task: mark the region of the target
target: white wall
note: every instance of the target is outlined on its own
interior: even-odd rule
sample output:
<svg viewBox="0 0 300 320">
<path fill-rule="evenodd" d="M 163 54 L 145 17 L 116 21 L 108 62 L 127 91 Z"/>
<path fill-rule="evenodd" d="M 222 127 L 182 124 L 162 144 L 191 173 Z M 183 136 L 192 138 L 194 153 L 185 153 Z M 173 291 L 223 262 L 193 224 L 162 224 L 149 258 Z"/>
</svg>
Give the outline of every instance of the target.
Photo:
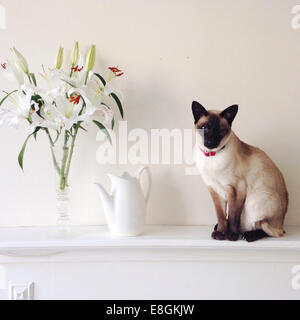
<svg viewBox="0 0 300 320">
<path fill-rule="evenodd" d="M 206 107 L 223 108 L 235 103 L 239 104 L 240 110 L 234 125 L 234 131 L 244 140 L 264 149 L 280 167 L 286 179 L 290 195 L 290 207 L 286 223 L 291 224 L 300 224 L 300 198 L 297 193 L 300 186 L 300 173 L 298 167 L 300 156 L 299 141 L 300 91 L 300 30 L 291 29 L 291 8 L 297 3 L 293 0 L 208 0 L 188 1 L 86 0 L 53 0 L 49 1 L 27 0 L 1 0 L 7 11 L 7 30 L 1 30 L 0 59 L 6 59 L 10 46 L 16 46 L 28 59 L 32 70 L 37 70 L 42 63 L 46 65 L 52 64 L 58 45 L 71 48 L 74 40 L 79 40 L 82 48 L 86 49 L 90 43 L 96 43 L 98 52 L 96 68 L 103 70 L 110 65 L 119 65 L 127 73 L 119 82 L 119 88 L 126 94 L 125 112 L 130 128 L 191 128 L 193 124 L 190 105 L 193 99 L 197 99 Z M 17 166 L 17 155 L 27 133 L 25 128 L 18 130 L 0 128 L 0 225 L 42 225 L 55 223 L 55 209 L 53 175 L 47 141 L 44 137 L 40 136 L 37 143 L 30 141 L 25 157 L 25 175 Z M 185 166 L 163 165 L 153 165 L 153 190 L 149 208 L 149 223 L 189 224 L 211 224 L 215 222 L 214 210 L 207 191 L 199 177 L 184 175 Z M 96 128 L 86 134 L 82 134 L 78 140 L 73 170 L 73 224 L 93 224 L 104 223 L 101 204 L 96 195 L 92 182 L 102 181 L 109 186 L 105 171 L 120 172 L 125 168 L 116 166 L 98 166 L 95 156 L 98 145 L 95 138 Z M 8 89 L 8 85 L 1 78 L 0 89 Z M 128 167 L 131 172 L 136 168 Z"/>
</svg>

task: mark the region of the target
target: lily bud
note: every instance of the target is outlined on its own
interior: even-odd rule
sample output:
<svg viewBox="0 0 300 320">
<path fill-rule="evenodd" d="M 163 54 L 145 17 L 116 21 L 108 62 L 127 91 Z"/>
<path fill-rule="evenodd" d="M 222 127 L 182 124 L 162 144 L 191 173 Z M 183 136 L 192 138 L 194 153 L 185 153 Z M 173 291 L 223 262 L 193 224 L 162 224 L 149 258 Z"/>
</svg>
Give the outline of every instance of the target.
<svg viewBox="0 0 300 320">
<path fill-rule="evenodd" d="M 22 71 L 16 67 L 14 63 L 12 61 L 8 61 L 8 65 L 10 68 L 12 72 L 12 73 L 17 81 L 20 87 L 23 83 L 24 85 L 24 77 Z"/>
<path fill-rule="evenodd" d="M 85 65 L 86 69 L 84 70 L 86 70 L 86 74 L 88 74 L 90 70 L 94 67 L 95 61 L 95 45 L 92 45 L 87 55 L 86 60 L 86 67 Z"/>
<path fill-rule="evenodd" d="M 72 66 L 73 66 L 77 65 L 79 58 L 79 45 L 77 40 L 74 44 L 71 54 L 71 62 Z"/>
<path fill-rule="evenodd" d="M 28 65 L 27 62 L 22 54 L 15 48 L 15 47 L 11 49 L 12 55 L 15 63 L 24 73 L 28 75 L 29 73 Z"/>
<path fill-rule="evenodd" d="M 60 69 L 62 65 L 63 61 L 63 48 L 61 47 L 59 47 L 55 62 L 55 67 L 56 69 Z"/>
</svg>

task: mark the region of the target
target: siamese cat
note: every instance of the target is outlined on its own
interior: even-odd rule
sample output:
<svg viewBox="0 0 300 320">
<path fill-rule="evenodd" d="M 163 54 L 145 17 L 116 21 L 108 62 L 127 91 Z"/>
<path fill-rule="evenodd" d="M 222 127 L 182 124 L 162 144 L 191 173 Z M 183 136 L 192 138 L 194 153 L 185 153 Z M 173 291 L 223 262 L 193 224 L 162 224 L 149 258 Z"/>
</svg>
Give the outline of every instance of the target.
<svg viewBox="0 0 300 320">
<path fill-rule="evenodd" d="M 280 237 L 284 234 L 283 225 L 288 206 L 288 194 L 283 176 L 278 168 L 266 154 L 260 149 L 242 142 L 231 129 L 232 123 L 238 111 L 238 105 L 233 105 L 222 111 L 208 110 L 194 100 L 192 107 L 196 132 L 196 143 L 194 152 L 196 164 L 213 200 L 218 222 L 212 233 L 212 238 L 219 240 L 226 240 L 236 241 L 241 233 L 246 241 L 254 241 L 267 236 Z"/>
</svg>

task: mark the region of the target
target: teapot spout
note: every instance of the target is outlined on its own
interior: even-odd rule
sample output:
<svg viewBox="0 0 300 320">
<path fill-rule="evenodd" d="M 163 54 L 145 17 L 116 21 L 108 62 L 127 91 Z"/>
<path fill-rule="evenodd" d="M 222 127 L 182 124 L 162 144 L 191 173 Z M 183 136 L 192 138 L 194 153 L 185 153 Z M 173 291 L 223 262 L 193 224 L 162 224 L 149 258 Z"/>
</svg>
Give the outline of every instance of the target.
<svg viewBox="0 0 300 320">
<path fill-rule="evenodd" d="M 108 194 L 101 184 L 95 183 L 98 193 L 101 199 L 103 204 L 104 212 L 107 222 L 112 229 L 114 226 L 114 204 L 113 197 Z"/>
</svg>

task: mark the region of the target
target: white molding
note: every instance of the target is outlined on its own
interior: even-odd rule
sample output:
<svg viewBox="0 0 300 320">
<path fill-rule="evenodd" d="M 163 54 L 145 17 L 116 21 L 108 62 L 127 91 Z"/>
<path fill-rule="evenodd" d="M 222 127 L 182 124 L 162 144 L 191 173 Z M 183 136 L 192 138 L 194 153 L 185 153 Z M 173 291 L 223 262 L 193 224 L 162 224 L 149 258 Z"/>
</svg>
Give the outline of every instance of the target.
<svg viewBox="0 0 300 320">
<path fill-rule="evenodd" d="M 9 283 L 9 300 L 34 300 L 34 283 L 32 282 L 28 283 Z"/>
</svg>

